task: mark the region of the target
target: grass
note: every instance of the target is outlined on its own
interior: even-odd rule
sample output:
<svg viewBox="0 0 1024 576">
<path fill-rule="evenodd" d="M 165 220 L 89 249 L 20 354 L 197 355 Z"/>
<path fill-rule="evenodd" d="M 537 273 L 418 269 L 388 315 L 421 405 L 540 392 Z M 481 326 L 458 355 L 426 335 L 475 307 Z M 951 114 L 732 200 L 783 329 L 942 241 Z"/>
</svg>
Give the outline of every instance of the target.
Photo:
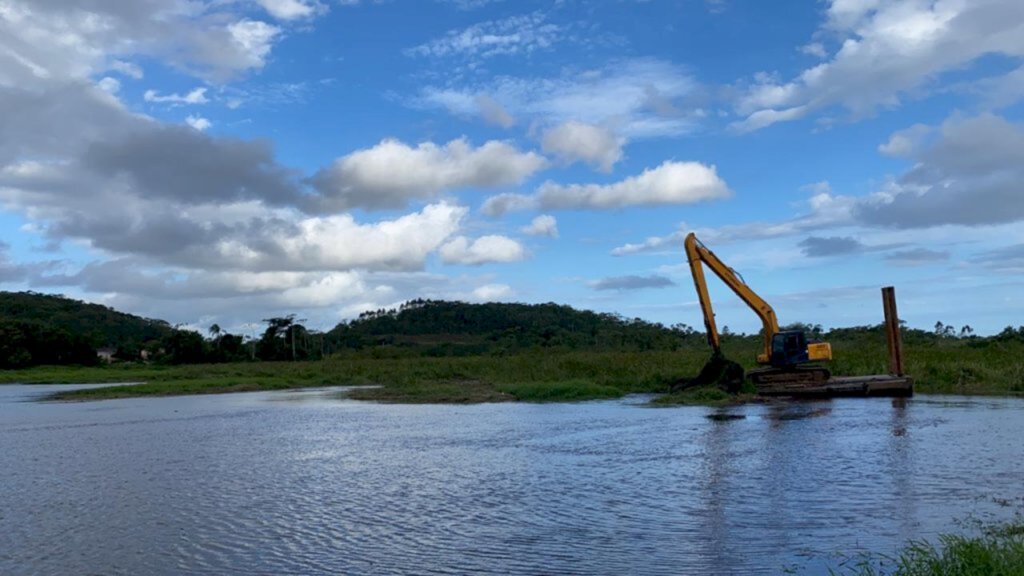
<svg viewBox="0 0 1024 576">
<path fill-rule="evenodd" d="M 501 356 L 429 357 L 415 356 L 398 348 L 381 347 L 358 353 L 345 353 L 318 362 L 262 362 L 176 366 L 129 364 L 94 367 L 44 367 L 0 372 L 0 383 L 143 383 L 131 386 L 115 386 L 56 393 L 54 399 L 71 400 L 107 399 L 136 396 L 195 394 L 369 384 L 378 386 L 349 392 L 355 398 L 388 402 L 476 402 L 521 401 L 544 402 L 613 398 L 632 393 L 663 393 L 679 378 L 695 376 L 710 356 L 705 348 L 687 348 L 677 351 L 624 352 L 541 350 Z M 924 393 L 1024 395 L 1024 344 L 1017 342 L 988 342 L 982 345 L 968 341 L 954 340 L 906 346 L 907 372 L 915 378 L 915 391 Z M 887 373 L 884 342 L 833 342 L 835 360 L 829 365 L 835 376 Z M 730 397 L 717 389 L 705 387 L 663 396 L 654 402 L 658 405 L 720 405 L 749 400 L 751 396 Z M 726 344 L 725 353 L 751 369 L 757 343 L 739 340 Z"/>
<path fill-rule="evenodd" d="M 924 541 L 911 542 L 894 556 L 868 555 L 860 557 L 841 568 L 830 570 L 830 574 L 839 576 L 1024 576 L 1024 523 L 1017 522 L 988 529 L 980 536 L 942 535 L 935 544 Z"/>
</svg>

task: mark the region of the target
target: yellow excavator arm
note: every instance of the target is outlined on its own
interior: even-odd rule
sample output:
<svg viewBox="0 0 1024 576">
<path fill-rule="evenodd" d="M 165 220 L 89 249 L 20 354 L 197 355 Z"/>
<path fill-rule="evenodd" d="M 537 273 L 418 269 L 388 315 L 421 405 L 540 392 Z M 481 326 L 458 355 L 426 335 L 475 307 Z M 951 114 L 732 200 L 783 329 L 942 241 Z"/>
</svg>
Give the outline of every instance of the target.
<svg viewBox="0 0 1024 576">
<path fill-rule="evenodd" d="M 685 249 L 704 318 L 708 342 L 716 353 L 720 352 L 721 345 L 711 301 L 703 271 L 702 263 L 707 265 L 740 299 L 752 309 L 762 321 L 763 328 L 764 350 L 756 356 L 758 364 L 769 364 L 771 360 L 772 338 L 779 330 L 778 322 L 773 308 L 746 285 L 741 276 L 725 264 L 710 250 L 697 239 L 694 233 L 689 233 L 685 240 Z"/>
</svg>

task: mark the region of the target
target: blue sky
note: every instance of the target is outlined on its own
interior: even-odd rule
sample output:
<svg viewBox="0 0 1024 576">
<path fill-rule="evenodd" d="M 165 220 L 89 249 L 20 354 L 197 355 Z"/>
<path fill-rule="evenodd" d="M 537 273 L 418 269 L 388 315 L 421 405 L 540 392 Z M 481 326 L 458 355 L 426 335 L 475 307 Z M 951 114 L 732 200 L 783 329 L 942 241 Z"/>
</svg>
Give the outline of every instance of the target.
<svg viewBox="0 0 1024 576">
<path fill-rule="evenodd" d="M 249 330 L 264 317 L 294 313 L 316 328 L 416 297 L 488 301 L 555 302 L 671 324 L 702 325 L 682 247 L 684 234 L 693 230 L 789 321 L 829 327 L 879 323 L 881 286 L 896 285 L 901 314 L 912 326 L 930 328 L 938 321 L 989 333 L 1024 322 L 1024 123 L 1024 6 L 1016 0 L 839 0 L 784 4 L 731 0 L 630 1 L 394 0 L 152 0 L 102 4 L 83 0 L 0 0 L 0 224 L 0 288 L 58 293 L 189 326 Z M 758 320 L 720 285 L 712 286 L 720 326 L 755 332 Z"/>
</svg>

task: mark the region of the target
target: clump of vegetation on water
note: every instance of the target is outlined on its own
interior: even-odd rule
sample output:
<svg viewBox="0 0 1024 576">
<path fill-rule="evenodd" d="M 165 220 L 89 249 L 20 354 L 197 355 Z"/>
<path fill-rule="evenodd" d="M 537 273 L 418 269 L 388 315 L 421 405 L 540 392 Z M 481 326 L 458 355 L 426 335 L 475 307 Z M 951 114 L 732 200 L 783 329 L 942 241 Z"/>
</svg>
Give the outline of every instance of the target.
<svg viewBox="0 0 1024 576">
<path fill-rule="evenodd" d="M 658 396 L 650 401 L 651 405 L 660 407 L 677 406 L 706 406 L 717 407 L 735 405 L 747 403 L 757 400 L 756 391 L 751 384 L 745 383 L 739 393 L 730 393 L 715 385 L 708 385 L 690 388 Z"/>
<path fill-rule="evenodd" d="M 869 554 L 848 560 L 841 568 L 829 570 L 831 575 L 838 576 L 1016 576 L 1024 574 L 1024 522 L 1017 522 L 986 529 L 981 536 L 941 535 L 936 543 L 917 541 L 908 544 L 894 556 L 874 555 Z"/>
</svg>

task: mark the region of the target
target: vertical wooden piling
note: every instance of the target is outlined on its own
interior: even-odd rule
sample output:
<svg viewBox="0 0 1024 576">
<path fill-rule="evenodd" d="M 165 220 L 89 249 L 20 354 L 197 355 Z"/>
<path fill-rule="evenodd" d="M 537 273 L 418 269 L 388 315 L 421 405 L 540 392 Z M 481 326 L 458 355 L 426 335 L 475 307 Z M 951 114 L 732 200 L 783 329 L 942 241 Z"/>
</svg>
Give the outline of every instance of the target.
<svg viewBox="0 0 1024 576">
<path fill-rule="evenodd" d="M 882 287 L 882 294 L 889 353 L 889 369 L 891 374 L 899 376 L 904 376 L 902 352 L 902 343 L 896 304 L 894 287 Z"/>
</svg>

